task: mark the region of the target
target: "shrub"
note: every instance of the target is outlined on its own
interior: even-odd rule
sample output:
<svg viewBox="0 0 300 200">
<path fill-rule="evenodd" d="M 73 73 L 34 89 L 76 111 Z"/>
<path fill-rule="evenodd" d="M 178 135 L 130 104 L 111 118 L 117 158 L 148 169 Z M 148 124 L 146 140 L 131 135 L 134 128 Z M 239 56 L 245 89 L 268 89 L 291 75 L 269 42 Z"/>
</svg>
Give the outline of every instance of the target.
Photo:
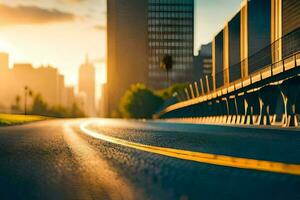
<svg viewBox="0 0 300 200">
<path fill-rule="evenodd" d="M 149 89 L 144 86 L 146 85 L 140 84 L 139 83 L 133 85 L 127 90 L 122 98 L 121 98 L 119 106 L 119 110 L 123 118 L 152 118 L 152 116 L 159 107 L 163 102 L 163 98 L 159 96 L 154 93 Z"/>
</svg>

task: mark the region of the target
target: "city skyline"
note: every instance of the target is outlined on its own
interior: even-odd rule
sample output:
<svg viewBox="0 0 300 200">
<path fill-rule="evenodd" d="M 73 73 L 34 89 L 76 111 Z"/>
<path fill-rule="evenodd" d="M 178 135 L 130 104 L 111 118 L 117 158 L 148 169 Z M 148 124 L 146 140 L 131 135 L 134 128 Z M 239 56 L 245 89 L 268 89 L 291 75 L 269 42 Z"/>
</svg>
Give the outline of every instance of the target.
<svg viewBox="0 0 300 200">
<path fill-rule="evenodd" d="M 0 199 L 50 199 L 88 199 L 135 200 L 151 199 L 176 200 L 219 199 L 226 200 L 239 199 L 248 200 L 257 199 L 274 200 L 299 199 L 300 195 L 300 0 L 0 0 Z"/>
<path fill-rule="evenodd" d="M 106 67 L 105 63 L 106 51 L 106 5 L 105 0 L 89 0 L 83 1 L 61 0 L 49 1 L 25 0 L 0 0 L 0 7 L 1 11 L 0 16 L 5 16 L 6 20 L 0 20 L 0 50 L 9 53 L 11 58 L 10 63 L 11 68 L 14 62 L 31 63 L 35 66 L 46 65 L 51 65 L 57 68 L 66 78 L 66 85 L 77 85 L 78 79 L 77 71 L 87 52 L 97 68 L 97 84 L 106 82 Z M 231 5 L 221 0 L 212 1 L 204 0 L 195 0 L 195 44 L 194 53 L 197 52 L 201 44 L 205 44 L 211 40 L 212 36 L 225 22 L 227 17 L 238 10 L 241 0 L 232 0 Z M 211 12 L 218 5 L 224 5 L 217 8 L 219 12 Z M 21 14 L 25 16 L 22 20 L 18 19 Z M 29 44 L 32 50 L 28 51 Z M 43 35 L 48 37 L 39 37 Z M 47 48 L 42 47 L 47 46 Z"/>
</svg>

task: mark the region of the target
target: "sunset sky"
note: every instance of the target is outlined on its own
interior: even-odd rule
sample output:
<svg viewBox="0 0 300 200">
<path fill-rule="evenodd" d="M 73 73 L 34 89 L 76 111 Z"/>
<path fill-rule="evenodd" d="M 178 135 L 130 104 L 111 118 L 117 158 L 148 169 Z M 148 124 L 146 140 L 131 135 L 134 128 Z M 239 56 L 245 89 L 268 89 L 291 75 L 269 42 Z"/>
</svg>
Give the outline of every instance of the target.
<svg viewBox="0 0 300 200">
<path fill-rule="evenodd" d="M 87 52 L 90 58 L 95 64 L 97 68 L 98 84 L 105 81 L 106 31 L 106 0 L 0 0 L 0 51 L 4 51 L 9 53 L 11 58 L 11 65 L 15 62 L 24 62 L 31 63 L 36 67 L 42 64 L 49 65 L 59 68 L 60 72 L 65 75 L 67 85 L 75 85 L 77 82 L 78 68 L 84 62 Z M 200 44 L 211 41 L 212 35 L 218 31 L 224 24 L 226 19 L 231 16 L 238 10 L 241 0 L 196 0 L 196 18 L 195 51 L 199 48 Z"/>
</svg>

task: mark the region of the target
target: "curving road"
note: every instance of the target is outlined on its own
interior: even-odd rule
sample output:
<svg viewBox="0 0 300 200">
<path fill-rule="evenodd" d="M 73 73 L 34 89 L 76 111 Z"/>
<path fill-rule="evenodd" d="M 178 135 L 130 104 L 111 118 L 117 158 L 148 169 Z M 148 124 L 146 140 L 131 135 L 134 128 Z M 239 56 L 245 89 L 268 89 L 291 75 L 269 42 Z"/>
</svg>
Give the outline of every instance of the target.
<svg viewBox="0 0 300 200">
<path fill-rule="evenodd" d="M 247 128 L 171 123 L 156 121 L 136 121 L 97 119 L 79 119 L 77 120 L 51 120 L 19 126 L 0 128 L 0 199 L 117 199 L 156 199 L 161 200 L 176 199 L 180 200 L 205 199 L 300 199 L 300 129 L 275 129 Z"/>
</svg>

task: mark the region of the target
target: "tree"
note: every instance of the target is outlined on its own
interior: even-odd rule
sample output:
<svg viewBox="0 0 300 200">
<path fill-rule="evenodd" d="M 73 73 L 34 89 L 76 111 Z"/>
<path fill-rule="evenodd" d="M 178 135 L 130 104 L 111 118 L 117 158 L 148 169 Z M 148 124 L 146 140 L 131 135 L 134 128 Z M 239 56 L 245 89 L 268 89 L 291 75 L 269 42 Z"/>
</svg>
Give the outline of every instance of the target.
<svg viewBox="0 0 300 200">
<path fill-rule="evenodd" d="M 18 94 L 15 98 L 15 102 L 11 107 L 12 110 L 17 111 L 21 111 L 21 105 L 20 104 L 21 98 Z"/>
<path fill-rule="evenodd" d="M 85 117 L 85 116 L 84 112 L 80 109 L 76 103 L 75 102 L 72 106 L 71 113 L 71 117 L 76 117 L 77 118 L 81 117 Z"/>
<path fill-rule="evenodd" d="M 27 96 L 32 97 L 33 95 L 33 93 L 31 89 L 27 86 L 25 86 L 24 89 L 24 113 L 26 116 L 27 112 Z"/>
<path fill-rule="evenodd" d="M 169 71 L 171 71 L 173 66 L 173 60 L 171 55 L 164 55 L 160 62 L 160 68 L 164 69 L 167 73 L 167 81 L 168 85 L 170 85 L 169 80 Z"/>
<path fill-rule="evenodd" d="M 41 95 L 40 94 L 36 94 L 34 97 L 32 107 L 31 113 L 37 115 L 47 115 L 48 111 L 48 107 L 47 103 L 43 100 Z"/>
<path fill-rule="evenodd" d="M 182 93 L 184 90 L 184 89 L 188 87 L 188 83 L 176 83 L 165 89 L 157 91 L 156 93 L 160 96 L 165 100 L 172 98 L 174 93 L 176 92 L 178 94 Z"/>
<path fill-rule="evenodd" d="M 159 107 L 163 103 L 163 99 L 157 95 L 153 93 L 150 89 L 146 88 L 145 85 L 141 84 L 135 84 L 130 87 L 125 93 L 123 97 L 122 97 L 120 101 L 119 108 L 120 112 L 124 118 L 152 118 L 152 116 Z"/>
</svg>

